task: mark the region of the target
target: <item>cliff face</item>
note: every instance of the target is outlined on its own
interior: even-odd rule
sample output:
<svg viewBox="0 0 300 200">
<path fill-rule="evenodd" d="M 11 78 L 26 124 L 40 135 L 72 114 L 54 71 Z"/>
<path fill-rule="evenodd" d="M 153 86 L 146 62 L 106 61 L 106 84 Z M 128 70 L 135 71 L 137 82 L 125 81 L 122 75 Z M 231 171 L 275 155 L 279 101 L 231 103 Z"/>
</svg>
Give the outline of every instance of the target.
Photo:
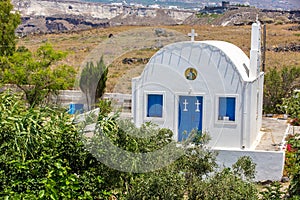
<svg viewBox="0 0 300 200">
<path fill-rule="evenodd" d="M 194 11 L 172 10 L 168 10 L 149 8 L 122 6 L 106 5 L 98 3 L 82 2 L 74 1 L 52 0 L 13 0 L 16 9 L 20 11 L 22 16 L 51 16 L 64 15 L 81 16 L 90 18 L 105 19 L 109 20 L 118 16 L 125 16 L 127 15 L 132 16 L 141 17 L 141 19 L 145 17 L 150 17 L 154 18 L 160 12 L 164 12 L 168 18 L 175 20 L 178 24 L 182 23 L 185 19 L 194 14 Z"/>
<path fill-rule="evenodd" d="M 229 25 L 243 25 L 250 24 L 256 20 L 256 15 L 259 14 L 259 19 L 267 23 L 300 23 L 300 11 L 277 11 L 261 10 L 253 8 L 239 8 L 227 12 L 215 19 L 211 19 L 210 15 L 199 17 L 196 16 L 196 12 L 183 10 L 169 9 L 160 9 L 140 7 L 106 5 L 98 3 L 82 2 L 74 0 L 12 0 L 16 10 L 20 12 L 22 16 L 22 22 L 17 31 L 21 36 L 33 33 L 47 33 L 71 31 L 75 31 L 97 27 L 105 27 L 123 25 L 170 25 L 187 24 L 194 25 L 205 24 L 220 25 L 224 26 Z"/>
<path fill-rule="evenodd" d="M 14 0 L 15 9 L 19 10 L 22 16 L 48 16 L 46 17 L 52 16 L 63 15 L 82 16 L 90 18 L 106 19 L 110 19 L 124 12 L 124 7 L 115 7 L 107 5 L 104 5 L 96 3 L 91 3 L 71 1 L 67 1 L 45 0 L 28 0 L 22 1 L 18 0 Z"/>
<path fill-rule="evenodd" d="M 48 33 L 66 31 L 73 31 L 91 28 L 94 27 L 105 27 L 119 25 L 172 25 L 181 24 L 189 17 L 195 14 L 193 11 L 173 10 L 169 10 L 149 8 L 122 6 L 105 5 L 98 3 L 81 2 L 68 0 L 12 0 L 16 10 L 20 11 L 22 18 L 22 24 L 17 31 L 20 35 L 24 35 L 32 33 Z"/>
</svg>

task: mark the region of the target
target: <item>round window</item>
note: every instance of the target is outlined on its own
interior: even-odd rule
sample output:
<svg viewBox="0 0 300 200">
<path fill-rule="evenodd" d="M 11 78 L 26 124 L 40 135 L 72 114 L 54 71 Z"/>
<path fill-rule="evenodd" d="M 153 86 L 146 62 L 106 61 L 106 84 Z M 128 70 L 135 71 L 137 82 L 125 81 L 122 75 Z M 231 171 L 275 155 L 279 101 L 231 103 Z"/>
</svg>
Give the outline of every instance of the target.
<svg viewBox="0 0 300 200">
<path fill-rule="evenodd" d="M 185 75 L 186 79 L 191 80 L 192 80 L 196 79 L 197 75 L 197 73 L 196 69 L 192 68 L 188 68 L 187 70 L 186 68 Z"/>
</svg>

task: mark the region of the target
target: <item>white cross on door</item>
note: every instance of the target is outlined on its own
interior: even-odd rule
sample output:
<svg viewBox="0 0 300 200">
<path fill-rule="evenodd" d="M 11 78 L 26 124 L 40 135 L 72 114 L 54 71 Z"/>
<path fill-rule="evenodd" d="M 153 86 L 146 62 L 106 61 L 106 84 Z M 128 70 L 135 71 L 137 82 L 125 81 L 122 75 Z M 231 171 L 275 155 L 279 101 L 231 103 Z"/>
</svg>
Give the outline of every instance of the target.
<svg viewBox="0 0 300 200">
<path fill-rule="evenodd" d="M 185 99 L 183 103 L 184 104 L 184 108 L 183 111 L 188 111 L 187 107 L 188 103 L 186 99 Z"/>
<path fill-rule="evenodd" d="M 195 112 L 200 112 L 199 105 L 201 105 L 201 104 L 197 98 L 196 104 L 195 102 L 196 108 Z"/>
</svg>

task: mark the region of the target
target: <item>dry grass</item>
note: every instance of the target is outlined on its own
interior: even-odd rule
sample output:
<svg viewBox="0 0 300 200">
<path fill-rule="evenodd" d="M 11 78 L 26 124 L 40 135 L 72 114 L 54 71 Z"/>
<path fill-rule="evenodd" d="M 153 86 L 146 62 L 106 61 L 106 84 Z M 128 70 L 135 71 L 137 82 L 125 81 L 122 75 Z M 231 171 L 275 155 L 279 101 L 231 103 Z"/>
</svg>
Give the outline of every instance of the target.
<svg viewBox="0 0 300 200">
<path fill-rule="evenodd" d="M 131 92 L 131 81 L 132 77 L 136 77 L 140 75 L 142 72 L 145 65 L 146 64 L 139 63 L 127 64 L 123 64 L 122 61 L 125 58 L 150 58 L 155 54 L 156 50 L 152 49 L 147 49 L 143 50 L 136 50 L 128 52 L 120 56 L 118 59 L 114 60 L 112 64 L 110 65 L 110 69 L 108 75 L 109 83 L 107 86 L 107 91 L 114 92 L 132 93 Z"/>
<path fill-rule="evenodd" d="M 85 31 L 70 33 L 53 34 L 41 35 L 35 35 L 20 39 L 18 43 L 19 46 L 24 46 L 32 50 L 36 50 L 38 47 L 47 42 L 52 44 L 55 49 L 59 50 L 68 51 L 68 56 L 66 59 L 66 63 L 70 64 L 77 68 L 79 67 L 89 53 L 97 46 L 108 38 L 109 34 L 115 35 L 121 32 L 133 29 L 135 27 L 122 26 L 124 27 L 115 27 L 107 29 L 101 28 L 103 29 L 94 29 Z"/>
<path fill-rule="evenodd" d="M 114 43 L 110 45 L 110 53 L 120 55 L 112 60 L 110 67 L 107 86 L 107 91 L 124 92 L 130 91 L 130 78 L 139 74 L 143 68 L 139 63 L 132 65 L 122 64 L 122 60 L 126 57 L 131 57 L 144 58 L 151 57 L 157 50 L 149 50 L 149 44 L 155 40 L 150 41 L 147 34 L 145 40 L 138 40 L 139 44 L 134 44 L 138 41 L 131 42 L 128 38 L 132 37 L 132 31 L 144 29 L 148 31 L 147 27 L 127 26 L 120 26 L 122 27 L 103 28 L 73 33 L 53 34 L 27 37 L 19 40 L 18 45 L 22 45 L 32 50 L 34 50 L 46 42 L 52 43 L 55 49 L 63 50 L 70 52 L 65 62 L 77 68 L 84 65 L 86 58 L 92 55 L 96 61 L 100 53 L 94 50 L 101 47 L 102 44 L 108 45 L 108 35 L 112 34 L 116 36 L 122 35 L 122 53 L 118 54 L 119 49 L 118 43 Z M 221 40 L 233 43 L 239 47 L 249 56 L 250 42 L 251 26 L 230 27 L 213 26 L 167 26 L 159 28 L 164 28 L 170 30 L 175 31 L 177 35 L 182 35 L 179 40 L 189 39 L 186 36 L 193 27 L 198 34 L 197 40 Z M 277 46 L 284 46 L 293 43 L 300 44 L 300 31 L 287 31 L 288 27 L 295 26 L 295 24 L 287 24 L 285 25 L 267 25 L 267 49 L 271 49 Z M 274 67 L 279 68 L 286 66 L 296 66 L 300 67 L 300 52 L 282 52 L 266 51 L 266 70 Z M 140 47 L 144 41 L 146 50 L 132 50 L 128 47 L 135 46 Z M 165 41 L 164 45 L 173 41 L 175 39 Z M 119 85 L 122 78 L 122 82 L 123 86 Z M 128 35 L 122 34 L 129 31 Z M 127 47 L 124 45 L 127 41 Z M 151 27 L 153 29 L 158 27 Z"/>
<path fill-rule="evenodd" d="M 241 48 L 249 57 L 250 48 L 251 26 L 233 27 L 219 27 L 203 26 L 199 27 L 195 26 L 193 28 L 199 33 L 199 37 L 196 38 L 196 40 L 220 40 L 230 42 Z M 267 49 L 271 49 L 278 46 L 284 46 L 293 43 L 300 44 L 300 31 L 288 31 L 288 28 L 295 25 L 288 24 L 286 25 L 267 25 Z M 278 69 L 284 66 L 296 66 L 300 67 L 300 52 L 282 52 L 266 51 L 266 70 L 276 67 Z M 187 34 L 191 27 L 175 27 L 181 31 L 185 31 Z"/>
</svg>

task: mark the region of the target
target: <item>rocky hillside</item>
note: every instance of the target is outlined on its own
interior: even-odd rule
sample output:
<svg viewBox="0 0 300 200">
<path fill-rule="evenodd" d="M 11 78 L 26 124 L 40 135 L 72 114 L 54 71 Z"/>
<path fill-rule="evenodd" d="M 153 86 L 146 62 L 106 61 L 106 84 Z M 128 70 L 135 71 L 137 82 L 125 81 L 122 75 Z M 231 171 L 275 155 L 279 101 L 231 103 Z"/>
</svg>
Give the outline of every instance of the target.
<svg viewBox="0 0 300 200">
<path fill-rule="evenodd" d="M 245 25 L 250 24 L 255 20 L 257 15 L 259 15 L 259 19 L 267 23 L 276 23 L 280 24 L 289 23 L 300 23 L 300 11 L 293 11 L 289 12 L 281 11 L 261 10 L 253 8 L 240 8 L 228 11 L 223 14 L 211 14 L 201 15 L 194 11 L 170 9 L 159 9 L 140 7 L 136 7 L 109 5 L 105 5 L 98 3 L 81 2 L 70 0 L 13 0 L 14 5 L 16 10 L 20 11 L 22 18 L 22 22 L 17 31 L 20 36 L 24 36 L 31 34 L 77 31 L 98 27 L 107 27 L 125 25 L 140 25 L 144 26 L 155 25 L 172 25 L 185 24 L 192 25 L 207 24 L 227 26 L 230 25 Z"/>
<path fill-rule="evenodd" d="M 256 18 L 258 15 L 259 20 L 263 22 L 268 24 L 273 23 L 278 24 L 299 23 L 300 23 L 300 10 L 298 11 L 280 11 L 266 10 L 262 10 L 254 8 L 240 8 L 236 10 L 231 10 L 225 13 L 225 14 L 218 18 L 214 21 L 214 25 L 220 25 L 224 26 L 229 25 L 243 25 L 252 24 L 252 23 Z"/>
</svg>

